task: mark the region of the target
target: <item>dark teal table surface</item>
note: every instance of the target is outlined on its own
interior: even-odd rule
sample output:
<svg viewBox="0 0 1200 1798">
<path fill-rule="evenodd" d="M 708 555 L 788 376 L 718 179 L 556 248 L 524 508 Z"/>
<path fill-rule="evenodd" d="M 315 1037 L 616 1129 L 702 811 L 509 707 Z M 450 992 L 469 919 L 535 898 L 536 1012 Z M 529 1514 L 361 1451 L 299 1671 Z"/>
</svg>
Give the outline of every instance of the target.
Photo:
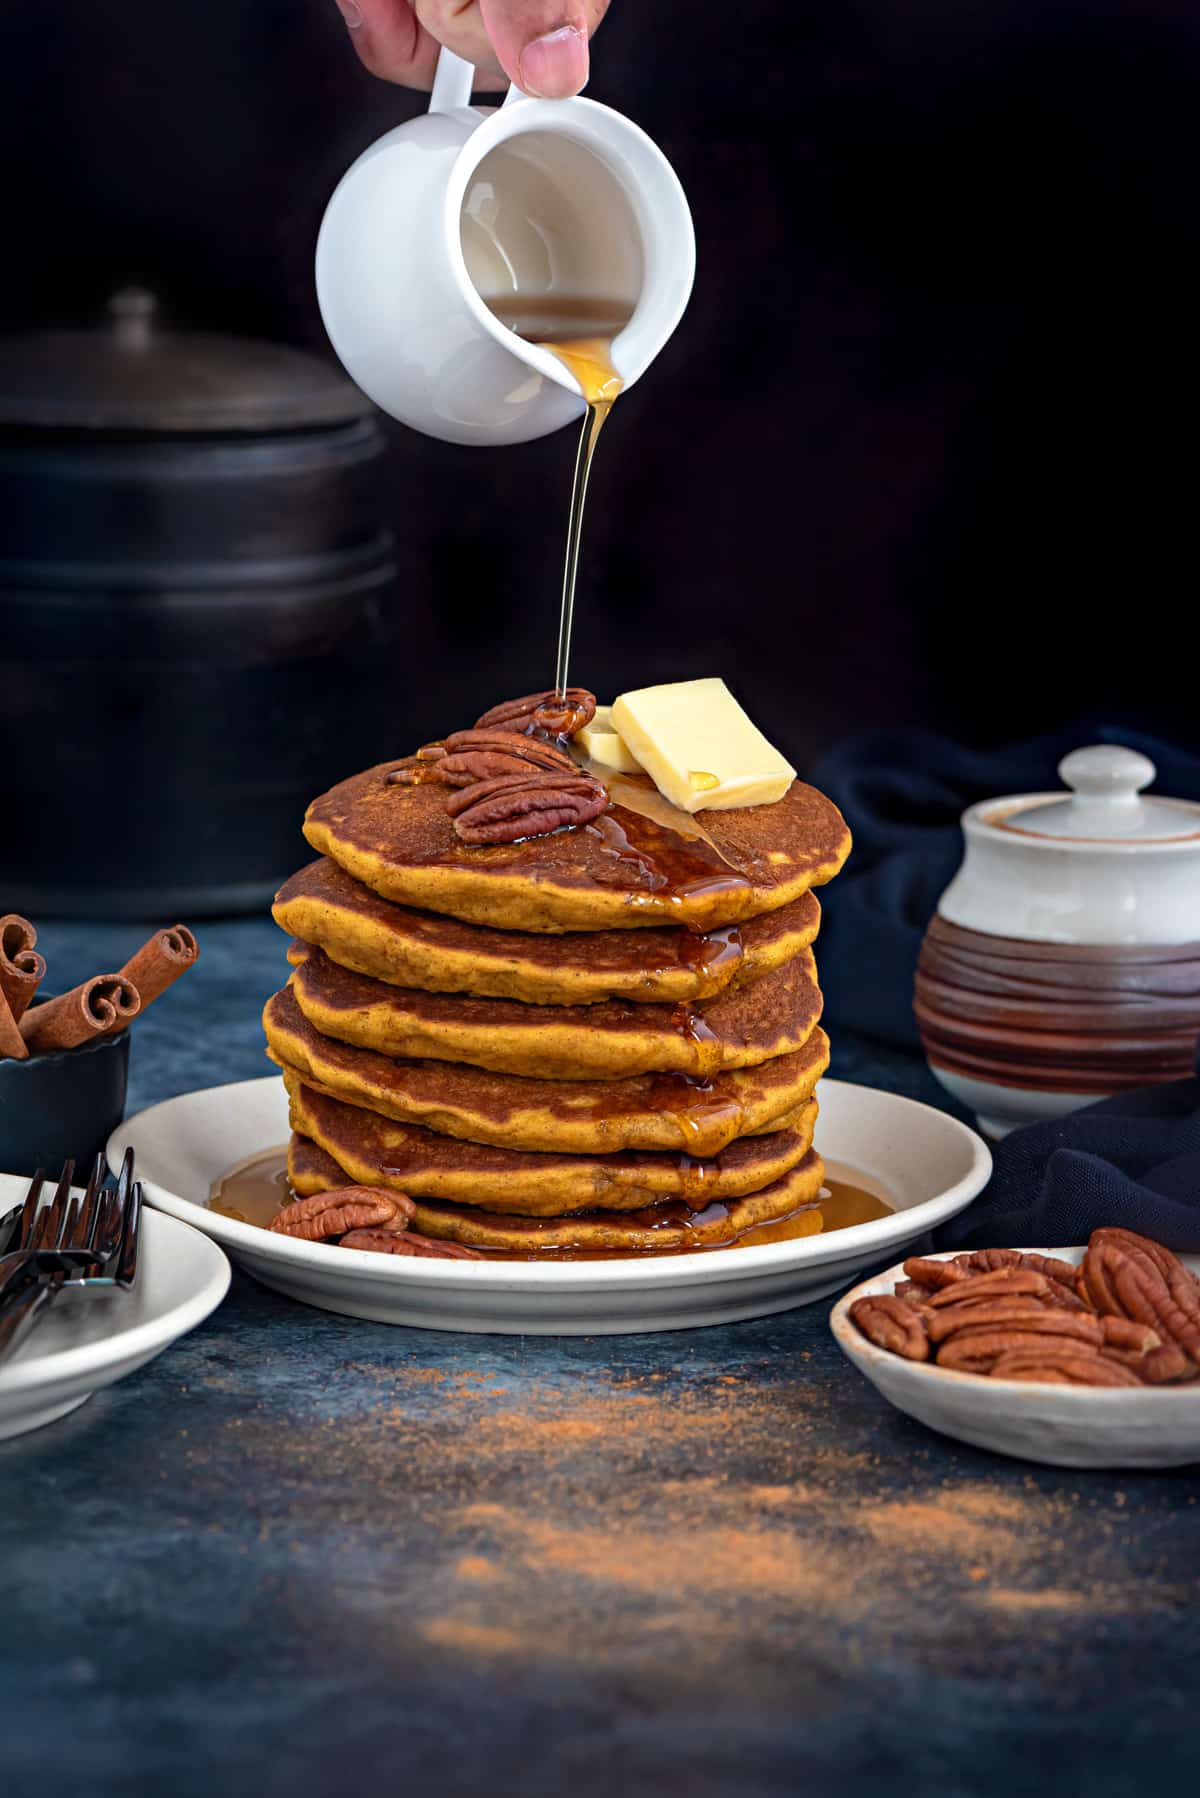
<svg viewBox="0 0 1200 1798">
<path fill-rule="evenodd" d="M 70 1798 L 306 1798 L 342 1792 L 712 1798 L 921 1793 L 923 1798 L 1194 1796 L 1200 1777 L 1200 1482 L 1190 1471 L 1147 1476 L 1053 1472 L 957 1447 L 893 1413 L 841 1359 L 826 1331 L 826 1304 L 756 1323 L 671 1335 L 563 1340 L 460 1336 L 386 1328 L 306 1310 L 236 1275 L 229 1299 L 208 1323 L 156 1362 L 55 1427 L 0 1448 L 0 1794 L 66 1794 Z M 282 938 L 264 922 L 205 927 L 201 966 L 135 1025 L 131 1105 L 263 1072 L 259 1005 L 283 976 Z M 120 962 L 144 932 L 52 926 L 41 932 L 57 985 Z M 842 1039 L 833 1071 L 938 1102 L 936 1090 L 916 1063 Z"/>
</svg>

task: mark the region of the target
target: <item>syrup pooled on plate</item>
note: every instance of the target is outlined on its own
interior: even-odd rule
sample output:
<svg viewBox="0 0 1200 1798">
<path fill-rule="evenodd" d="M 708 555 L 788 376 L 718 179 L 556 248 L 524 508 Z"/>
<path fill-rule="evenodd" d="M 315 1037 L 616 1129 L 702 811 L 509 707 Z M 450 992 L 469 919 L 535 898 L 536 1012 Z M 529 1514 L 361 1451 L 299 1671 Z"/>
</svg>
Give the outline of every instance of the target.
<svg viewBox="0 0 1200 1798">
<path fill-rule="evenodd" d="M 631 1259 L 700 1252 L 721 1253 L 752 1246 L 827 1233 L 888 1216 L 893 1208 L 874 1194 L 854 1184 L 832 1178 L 822 1189 L 817 1201 L 784 1218 L 746 1229 L 734 1242 L 703 1249 L 636 1250 L 612 1251 L 530 1248 L 528 1252 L 478 1250 L 486 1259 L 554 1261 Z M 231 1168 L 215 1184 L 209 1199 L 209 1209 L 232 1219 L 264 1228 L 293 1197 L 287 1179 L 287 1146 L 281 1146 Z M 628 1213 L 631 1220 L 643 1224 L 711 1221 L 725 1209 L 719 1204 L 695 1212 L 682 1201 L 668 1201 L 649 1212 Z M 523 1233 L 536 1244 L 541 1219 L 523 1220 Z M 505 1221 L 511 1226 L 519 1221 L 511 1216 Z"/>
</svg>

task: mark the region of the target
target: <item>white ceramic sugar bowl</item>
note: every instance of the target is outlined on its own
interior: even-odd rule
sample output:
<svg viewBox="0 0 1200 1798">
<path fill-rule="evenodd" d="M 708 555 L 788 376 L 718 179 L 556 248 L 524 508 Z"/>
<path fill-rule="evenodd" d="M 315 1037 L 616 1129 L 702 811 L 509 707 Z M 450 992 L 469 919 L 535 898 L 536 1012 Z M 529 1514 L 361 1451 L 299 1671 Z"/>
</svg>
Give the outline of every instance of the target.
<svg viewBox="0 0 1200 1798">
<path fill-rule="evenodd" d="M 983 1127 L 997 1136 L 1022 1123 L 1053 1118 L 1122 1088 L 1180 1078 L 1191 1072 L 1200 1023 L 1200 805 L 1143 794 L 1156 775 L 1153 763 L 1142 754 L 1119 746 L 1097 745 L 1068 754 L 1058 769 L 1070 792 L 1005 797 L 974 805 L 963 816 L 965 851 L 963 865 L 943 895 L 922 947 L 913 1001 L 930 1066 L 946 1088 L 976 1112 Z"/>
</svg>

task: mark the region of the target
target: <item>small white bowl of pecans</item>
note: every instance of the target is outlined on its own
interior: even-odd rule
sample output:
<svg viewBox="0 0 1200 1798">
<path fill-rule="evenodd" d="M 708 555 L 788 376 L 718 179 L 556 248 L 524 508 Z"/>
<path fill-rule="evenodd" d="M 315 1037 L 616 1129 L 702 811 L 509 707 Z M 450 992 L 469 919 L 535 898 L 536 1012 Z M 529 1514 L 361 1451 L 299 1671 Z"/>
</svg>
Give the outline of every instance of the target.
<svg viewBox="0 0 1200 1798">
<path fill-rule="evenodd" d="M 852 1288 L 831 1312 L 832 1332 L 849 1360 L 901 1411 L 945 1435 L 1011 1456 L 1054 1465 L 1100 1468 L 1169 1467 L 1200 1461 L 1200 1257 L 1183 1257 L 1134 1232 L 1108 1227 L 1094 1232 L 1087 1247 L 1047 1250 L 996 1249 L 913 1258 Z"/>
</svg>

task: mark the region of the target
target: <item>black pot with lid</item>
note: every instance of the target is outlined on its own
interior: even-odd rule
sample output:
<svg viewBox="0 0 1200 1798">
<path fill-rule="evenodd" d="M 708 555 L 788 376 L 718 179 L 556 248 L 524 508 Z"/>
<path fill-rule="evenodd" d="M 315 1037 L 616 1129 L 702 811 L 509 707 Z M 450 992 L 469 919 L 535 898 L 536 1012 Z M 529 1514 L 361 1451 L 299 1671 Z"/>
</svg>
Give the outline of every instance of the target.
<svg viewBox="0 0 1200 1798">
<path fill-rule="evenodd" d="M 105 330 L 43 332 L 0 339 L 0 763 L 6 787 L 0 845 L 0 910 L 78 917 L 208 915 L 263 907 L 296 863 L 304 805 L 336 779 L 393 753 L 401 613 L 391 541 L 382 521 L 379 472 L 387 446 L 372 406 L 348 381 L 305 352 L 272 343 L 162 329 L 152 295 L 131 289 L 114 296 Z"/>
</svg>

